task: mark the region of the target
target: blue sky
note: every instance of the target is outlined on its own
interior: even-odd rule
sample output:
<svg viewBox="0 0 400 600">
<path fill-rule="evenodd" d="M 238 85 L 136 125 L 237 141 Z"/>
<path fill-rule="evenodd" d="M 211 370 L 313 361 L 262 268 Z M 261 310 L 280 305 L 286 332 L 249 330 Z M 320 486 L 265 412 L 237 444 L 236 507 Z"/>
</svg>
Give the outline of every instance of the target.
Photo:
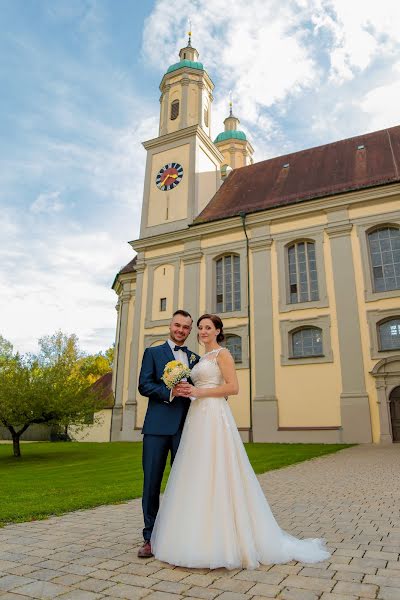
<svg viewBox="0 0 400 600">
<path fill-rule="evenodd" d="M 127 242 L 138 237 L 145 156 L 141 142 L 158 135 L 159 83 L 167 67 L 176 61 L 179 48 L 186 44 L 187 18 L 193 21 L 193 44 L 215 84 L 212 120 L 214 136 L 221 131 L 231 89 L 235 112 L 255 148 L 256 161 L 400 123 L 400 63 L 398 27 L 400 12 L 398 0 L 364 0 L 362 12 L 349 0 L 249 0 L 245 3 L 186 0 L 0 0 L 0 75 L 1 79 L 0 110 L 0 206 L 0 333 L 22 351 L 35 350 L 37 339 L 58 329 L 79 335 L 82 347 L 90 353 L 104 349 L 114 342 L 116 296 L 110 287 L 117 270 L 134 256 Z"/>
</svg>

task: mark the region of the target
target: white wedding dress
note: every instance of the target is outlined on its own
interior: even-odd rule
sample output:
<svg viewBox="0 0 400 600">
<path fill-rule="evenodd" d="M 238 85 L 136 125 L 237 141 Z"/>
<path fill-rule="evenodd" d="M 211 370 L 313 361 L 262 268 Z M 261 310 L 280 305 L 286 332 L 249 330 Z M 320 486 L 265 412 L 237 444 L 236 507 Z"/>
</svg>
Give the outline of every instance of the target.
<svg viewBox="0 0 400 600">
<path fill-rule="evenodd" d="M 185 423 L 180 444 L 160 507 L 151 538 L 152 550 L 157 559 L 178 566 L 197 568 L 255 568 L 260 564 L 282 563 L 294 560 L 309 563 L 322 561 L 331 556 L 320 539 L 300 540 L 281 530 L 274 517 L 249 461 L 227 401 L 223 398 L 210 396 L 192 401 Z M 196 387 L 210 388 L 222 385 L 223 379 L 217 361 L 218 350 L 205 354 L 192 370 L 191 377 Z"/>
</svg>

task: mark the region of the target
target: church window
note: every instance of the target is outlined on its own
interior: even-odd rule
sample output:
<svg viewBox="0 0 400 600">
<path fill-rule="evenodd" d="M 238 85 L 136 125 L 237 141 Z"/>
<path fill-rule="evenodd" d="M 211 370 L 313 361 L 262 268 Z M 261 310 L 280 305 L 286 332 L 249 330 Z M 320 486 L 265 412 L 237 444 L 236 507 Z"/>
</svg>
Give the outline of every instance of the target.
<svg viewBox="0 0 400 600">
<path fill-rule="evenodd" d="M 178 117 L 179 113 L 179 100 L 174 100 L 171 104 L 171 109 L 170 118 L 171 120 L 175 120 Z"/>
<path fill-rule="evenodd" d="M 400 350 L 400 317 L 398 317 L 393 319 L 387 320 L 378 324 L 379 338 L 379 351 L 390 350 Z"/>
<path fill-rule="evenodd" d="M 167 298 L 161 298 L 160 301 L 160 312 L 162 312 L 166 311 L 167 307 Z"/>
<path fill-rule="evenodd" d="M 400 289 L 400 229 L 395 227 L 382 227 L 368 234 L 368 241 L 373 282 L 375 292 L 387 291 Z"/>
<path fill-rule="evenodd" d="M 231 334 L 227 334 L 225 341 L 225 345 L 232 355 L 235 363 L 242 363 L 242 339 L 239 335 Z"/>
<path fill-rule="evenodd" d="M 291 354 L 293 358 L 298 358 L 318 356 L 323 355 L 322 336 L 322 329 L 315 327 L 304 327 L 291 333 Z"/>
<path fill-rule="evenodd" d="M 301 241 L 293 244 L 288 247 L 289 290 L 289 299 L 290 303 L 306 302 L 319 300 L 318 282 L 316 262 L 315 247 L 315 242 Z"/>
<path fill-rule="evenodd" d="M 241 306 L 240 281 L 240 257 L 234 254 L 221 257 L 216 262 L 216 311 L 224 313 L 240 310 Z"/>
</svg>

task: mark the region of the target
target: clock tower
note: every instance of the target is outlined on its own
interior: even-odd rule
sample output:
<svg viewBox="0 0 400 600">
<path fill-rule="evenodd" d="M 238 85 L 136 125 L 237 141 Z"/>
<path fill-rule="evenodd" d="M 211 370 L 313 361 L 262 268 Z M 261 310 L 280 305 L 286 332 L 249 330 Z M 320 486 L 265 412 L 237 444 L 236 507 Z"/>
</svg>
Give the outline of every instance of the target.
<svg viewBox="0 0 400 600">
<path fill-rule="evenodd" d="M 168 68 L 161 81 L 159 136 L 144 143 L 147 155 L 140 237 L 147 237 L 186 228 L 203 209 L 216 192 L 221 183 L 220 166 L 223 161 L 223 156 L 210 137 L 212 93 L 214 86 L 202 63 L 198 61 L 198 51 L 192 47 L 190 35 L 188 45 L 179 52 L 179 61 Z"/>
</svg>

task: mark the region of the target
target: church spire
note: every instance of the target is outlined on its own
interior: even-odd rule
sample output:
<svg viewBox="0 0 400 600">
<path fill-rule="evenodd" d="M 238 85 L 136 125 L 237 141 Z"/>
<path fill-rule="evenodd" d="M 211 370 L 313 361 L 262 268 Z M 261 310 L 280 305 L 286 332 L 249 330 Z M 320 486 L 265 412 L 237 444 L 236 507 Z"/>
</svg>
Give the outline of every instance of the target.
<svg viewBox="0 0 400 600">
<path fill-rule="evenodd" d="M 244 132 L 238 129 L 240 121 L 233 113 L 233 108 L 232 95 L 230 91 L 229 98 L 229 114 L 224 121 L 224 131 L 219 134 L 214 141 L 214 143 L 223 155 L 225 162 L 221 168 L 222 179 L 229 173 L 227 167 L 232 169 L 252 164 L 253 160 L 252 156 L 254 151 Z"/>
</svg>

